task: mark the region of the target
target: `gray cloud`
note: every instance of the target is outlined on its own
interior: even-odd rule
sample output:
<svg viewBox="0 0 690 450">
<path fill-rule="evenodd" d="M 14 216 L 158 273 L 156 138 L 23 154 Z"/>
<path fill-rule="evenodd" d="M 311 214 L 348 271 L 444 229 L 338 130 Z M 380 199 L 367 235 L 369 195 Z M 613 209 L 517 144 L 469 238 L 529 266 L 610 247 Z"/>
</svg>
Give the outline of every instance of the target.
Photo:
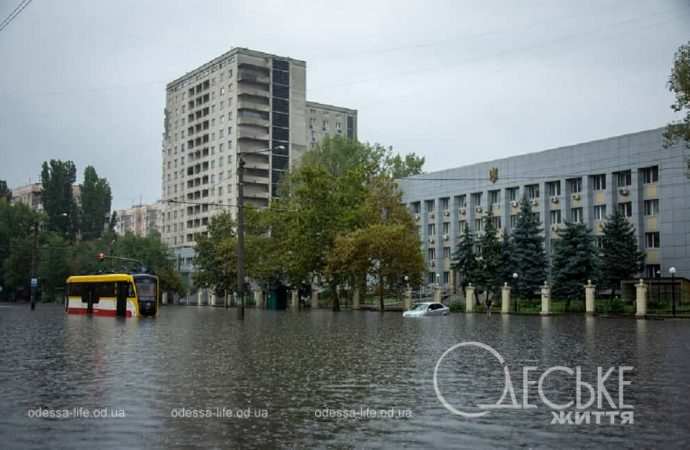
<svg viewBox="0 0 690 450">
<path fill-rule="evenodd" d="M 360 139 L 390 145 L 400 152 L 414 151 L 426 155 L 428 171 L 532 151 L 665 125 L 672 117 L 666 82 L 675 49 L 689 39 L 690 6 L 684 1 L 652 2 L 638 1 L 356 1 L 342 2 L 296 1 L 196 2 L 148 1 L 34 1 L 0 36 L 0 177 L 15 185 L 38 179 L 41 161 L 52 158 L 73 159 L 81 170 L 90 163 L 112 183 L 117 208 L 140 200 L 153 201 L 160 196 L 160 153 L 165 83 L 237 45 L 307 60 L 308 98 L 359 109 Z M 0 2 L 0 14 L 3 18 L 15 7 L 15 1 Z"/>
</svg>

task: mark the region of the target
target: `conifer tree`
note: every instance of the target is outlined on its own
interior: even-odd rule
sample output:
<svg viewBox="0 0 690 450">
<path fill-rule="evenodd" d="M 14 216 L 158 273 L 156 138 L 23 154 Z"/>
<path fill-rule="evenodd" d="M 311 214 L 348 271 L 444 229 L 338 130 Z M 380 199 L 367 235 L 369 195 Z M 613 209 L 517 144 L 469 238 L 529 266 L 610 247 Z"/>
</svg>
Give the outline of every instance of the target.
<svg viewBox="0 0 690 450">
<path fill-rule="evenodd" d="M 515 271 L 519 275 L 515 286 L 517 295 L 524 298 L 531 298 L 543 284 L 546 278 L 546 260 L 544 248 L 544 238 L 542 234 L 541 224 L 535 213 L 533 213 L 530 202 L 524 197 L 521 202 L 516 225 L 512 232 L 513 248 L 514 246 L 513 256 Z"/>
<path fill-rule="evenodd" d="M 644 260 L 644 254 L 638 249 L 638 242 L 634 226 L 628 222 L 619 210 L 615 210 L 613 214 L 608 218 L 604 227 L 603 242 L 601 251 L 602 279 L 604 285 L 611 289 L 611 298 L 615 297 L 616 292 L 623 280 L 631 278 L 642 271 Z"/>
<path fill-rule="evenodd" d="M 597 254 L 592 233 L 584 224 L 576 223 L 566 223 L 564 228 L 558 231 L 559 239 L 553 240 L 554 250 L 552 261 L 552 271 L 553 293 L 556 298 L 566 299 L 565 311 L 569 311 L 571 299 L 583 298 L 584 292 L 583 285 L 596 274 Z"/>
</svg>

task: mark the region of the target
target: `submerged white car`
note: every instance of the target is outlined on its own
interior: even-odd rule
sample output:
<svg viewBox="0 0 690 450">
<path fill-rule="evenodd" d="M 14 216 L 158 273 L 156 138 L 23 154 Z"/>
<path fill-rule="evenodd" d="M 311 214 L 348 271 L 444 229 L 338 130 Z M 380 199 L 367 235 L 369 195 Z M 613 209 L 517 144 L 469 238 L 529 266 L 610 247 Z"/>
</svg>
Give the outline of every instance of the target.
<svg viewBox="0 0 690 450">
<path fill-rule="evenodd" d="M 414 317 L 437 316 L 444 316 L 449 314 L 449 308 L 444 305 L 440 303 L 432 302 L 415 303 L 410 310 L 403 312 L 403 317 Z"/>
</svg>

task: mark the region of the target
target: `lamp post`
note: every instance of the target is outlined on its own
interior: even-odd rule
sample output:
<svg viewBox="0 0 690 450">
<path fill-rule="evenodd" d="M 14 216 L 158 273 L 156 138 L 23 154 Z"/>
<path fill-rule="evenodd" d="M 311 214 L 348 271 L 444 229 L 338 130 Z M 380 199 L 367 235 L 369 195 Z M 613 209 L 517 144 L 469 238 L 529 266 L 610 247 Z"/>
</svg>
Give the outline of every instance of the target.
<svg viewBox="0 0 690 450">
<path fill-rule="evenodd" d="M 675 286 L 675 277 L 676 269 L 675 267 L 670 267 L 669 269 L 669 273 L 671 274 L 671 278 L 672 300 L 672 314 L 674 318 L 676 315 L 676 307 Z"/>
<path fill-rule="evenodd" d="M 661 303 L 660 297 L 661 299 L 661 270 L 656 270 L 655 273 L 657 280 L 657 305 Z"/>
<path fill-rule="evenodd" d="M 512 286 L 514 298 L 514 312 L 518 313 L 518 297 L 516 288 L 517 286 L 517 281 L 519 276 L 516 272 L 512 274 L 513 284 L 513 288 Z"/>
<path fill-rule="evenodd" d="M 238 262 L 237 273 L 237 288 L 241 303 L 240 306 L 239 319 L 243 321 L 245 313 L 245 300 L 244 289 L 245 285 L 244 266 L 244 207 L 243 184 L 243 175 L 245 162 L 243 158 L 243 154 L 256 154 L 270 152 L 275 149 L 270 147 L 263 149 L 247 152 L 238 151 L 238 165 L 237 169 L 238 173 L 238 192 L 237 233 L 237 258 Z M 285 150 L 284 146 L 281 145 L 274 148 L 277 150 Z"/>
</svg>

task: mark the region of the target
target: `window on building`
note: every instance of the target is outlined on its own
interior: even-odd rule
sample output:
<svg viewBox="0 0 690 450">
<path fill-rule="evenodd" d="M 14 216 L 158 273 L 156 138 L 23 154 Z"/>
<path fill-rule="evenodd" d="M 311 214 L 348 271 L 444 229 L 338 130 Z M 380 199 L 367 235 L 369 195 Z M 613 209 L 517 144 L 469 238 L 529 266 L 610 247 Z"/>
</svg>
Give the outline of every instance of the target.
<svg viewBox="0 0 690 450">
<path fill-rule="evenodd" d="M 431 238 L 431 236 L 435 236 L 436 232 L 435 224 L 431 223 L 433 224 L 428 224 L 427 228 L 428 234 Z"/>
<path fill-rule="evenodd" d="M 507 188 L 507 193 L 508 201 L 517 201 L 518 199 L 519 192 L 519 188 L 517 187 Z"/>
<path fill-rule="evenodd" d="M 448 235 L 449 233 L 449 222 L 444 222 L 442 225 L 442 234 L 444 235 Z"/>
<path fill-rule="evenodd" d="M 430 247 L 428 250 L 428 257 L 429 261 L 432 261 L 436 259 L 435 247 Z"/>
<path fill-rule="evenodd" d="M 530 200 L 539 198 L 540 194 L 539 189 L 539 185 L 537 184 L 532 184 L 534 185 L 529 185 L 525 186 L 525 189 L 527 197 Z"/>
<path fill-rule="evenodd" d="M 659 177 L 658 166 L 654 166 L 650 167 L 641 169 L 642 177 L 644 185 L 645 184 L 657 183 Z"/>
<path fill-rule="evenodd" d="M 593 209 L 594 215 L 594 219 L 598 221 L 602 221 L 606 219 L 606 205 L 595 205 Z"/>
<path fill-rule="evenodd" d="M 492 218 L 492 222 L 494 226 L 497 230 L 501 228 L 502 226 L 501 216 L 493 216 Z"/>
<path fill-rule="evenodd" d="M 482 193 L 480 192 L 476 193 L 471 194 L 471 201 L 473 206 L 481 206 L 482 198 Z"/>
<path fill-rule="evenodd" d="M 570 221 L 574 223 L 583 223 L 583 210 L 582 206 L 577 208 L 571 208 L 570 213 Z"/>
<path fill-rule="evenodd" d="M 499 203 L 499 198 L 500 190 L 492 190 L 488 192 L 488 204 L 491 205 L 498 205 Z"/>
<path fill-rule="evenodd" d="M 456 197 L 456 200 L 458 208 L 465 208 L 466 206 L 466 195 L 461 195 Z"/>
<path fill-rule="evenodd" d="M 625 202 L 623 203 L 619 203 L 618 206 L 619 212 L 625 217 L 632 217 L 632 202 Z"/>
<path fill-rule="evenodd" d="M 441 210 L 444 211 L 448 210 L 449 208 L 449 198 L 442 198 L 440 201 Z"/>
<path fill-rule="evenodd" d="M 450 247 L 446 246 L 444 247 L 443 248 L 443 258 L 449 259 L 450 257 Z"/>
<path fill-rule="evenodd" d="M 658 264 L 645 264 L 645 276 L 648 278 L 656 278 L 660 277 L 661 273 L 661 266 Z"/>
<path fill-rule="evenodd" d="M 483 223 L 482 219 L 475 219 L 475 232 L 479 232 L 483 231 L 484 227 L 483 228 Z"/>
<path fill-rule="evenodd" d="M 467 227 L 467 222 L 463 220 L 459 221 L 459 230 L 462 234 L 464 232 Z"/>
<path fill-rule="evenodd" d="M 549 182 L 546 185 L 548 197 L 556 196 L 560 196 L 561 194 L 561 185 L 560 181 L 552 181 L 554 182 Z"/>
<path fill-rule="evenodd" d="M 560 224 L 561 222 L 561 210 L 553 210 L 551 211 L 550 212 L 550 220 L 551 224 Z"/>
<path fill-rule="evenodd" d="M 511 228 L 515 228 L 517 224 L 518 219 L 518 215 L 515 214 L 510 216 L 510 226 Z"/>
<path fill-rule="evenodd" d="M 652 249 L 659 248 L 660 246 L 660 233 L 658 232 L 646 232 L 645 235 L 646 248 L 648 249 Z"/>
<path fill-rule="evenodd" d="M 657 199 L 652 199 L 650 200 L 644 200 L 644 215 L 647 216 L 654 216 L 658 215 L 659 209 L 659 200 Z"/>
<path fill-rule="evenodd" d="M 592 189 L 595 190 L 606 190 L 606 176 L 605 174 L 601 174 L 599 175 L 592 175 L 591 177 L 592 185 Z"/>
<path fill-rule="evenodd" d="M 444 271 L 442 277 L 444 285 L 449 283 L 449 273 L 448 271 Z"/>
<path fill-rule="evenodd" d="M 617 172 L 615 174 L 616 181 L 616 185 L 619 187 L 627 187 L 632 185 L 632 175 L 631 170 L 627 170 L 623 171 Z"/>
</svg>

